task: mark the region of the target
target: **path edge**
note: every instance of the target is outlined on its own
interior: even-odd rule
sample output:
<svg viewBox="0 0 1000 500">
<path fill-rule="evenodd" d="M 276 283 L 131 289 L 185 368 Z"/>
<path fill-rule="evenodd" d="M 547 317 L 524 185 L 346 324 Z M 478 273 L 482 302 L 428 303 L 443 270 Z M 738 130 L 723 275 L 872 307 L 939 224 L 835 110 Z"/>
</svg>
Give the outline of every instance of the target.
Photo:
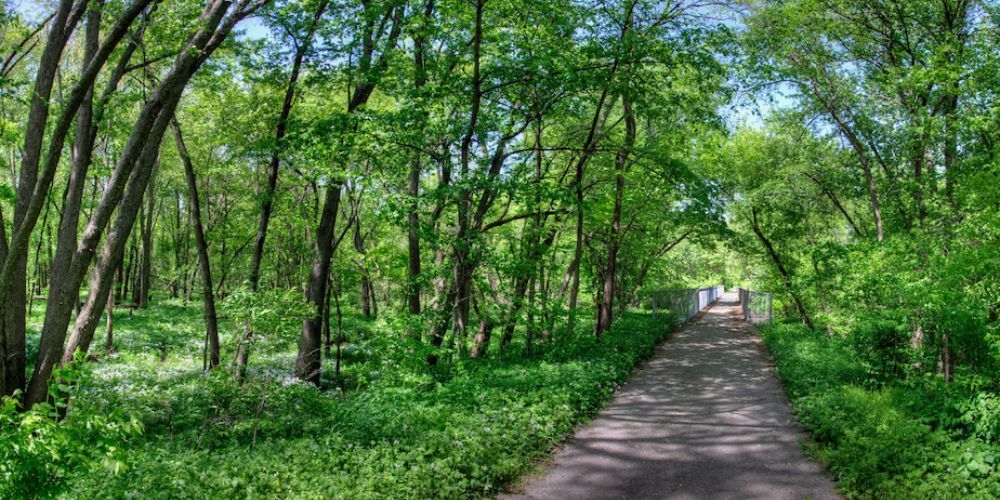
<svg viewBox="0 0 1000 500">
<path fill-rule="evenodd" d="M 634 365 L 626 382 L 620 385 L 604 400 L 600 406 L 590 413 L 559 441 L 537 458 L 526 472 L 504 485 L 500 492 L 485 498 L 496 498 L 501 499 L 508 495 L 515 495 L 522 494 L 528 483 L 542 476 L 547 466 L 552 465 L 554 457 L 567 446 L 573 443 L 578 432 L 592 422 L 620 392 L 624 388 L 630 384 L 638 373 L 653 359 L 661 348 L 671 341 L 689 325 L 701 319 L 707 312 L 718 304 L 718 299 L 688 319 L 677 323 L 665 333 L 664 337 L 656 344 L 647 356 Z M 773 362 L 768 365 L 770 370 L 773 366 Z M 768 360 L 772 359 L 768 352 Z"/>
</svg>

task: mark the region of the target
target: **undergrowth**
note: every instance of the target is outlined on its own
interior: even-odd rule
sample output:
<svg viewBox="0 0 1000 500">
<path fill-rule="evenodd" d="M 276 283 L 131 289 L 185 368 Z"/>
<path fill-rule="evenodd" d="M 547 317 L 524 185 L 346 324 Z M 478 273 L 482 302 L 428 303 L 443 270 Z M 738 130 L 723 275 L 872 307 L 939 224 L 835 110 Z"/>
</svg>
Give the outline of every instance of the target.
<svg viewBox="0 0 1000 500">
<path fill-rule="evenodd" d="M 90 415 L 117 413 L 141 425 L 142 432 L 123 435 L 103 459 L 73 462 L 58 480 L 33 493 L 72 498 L 84 491 L 88 498 L 253 498 L 427 498 L 492 496 L 530 469 L 535 462 L 605 404 L 615 390 L 667 334 L 667 320 L 626 313 L 598 343 L 583 328 L 574 336 L 559 336 L 530 358 L 517 353 L 501 358 L 454 361 L 435 372 L 418 361 L 424 357 L 405 333 L 386 333 L 391 326 L 381 321 L 348 323 L 353 338 L 343 351 L 346 371 L 338 381 L 329 377 L 324 391 L 298 381 L 292 376 L 289 355 L 280 342 L 256 352 L 256 367 L 242 385 L 224 370 L 205 376 L 198 371 L 195 330 L 179 329 L 172 334 L 156 331 L 163 316 L 155 309 L 119 323 L 122 350 L 91 363 L 91 382 L 77 392 L 64 426 L 85 425 Z M 175 323 L 187 315 L 171 314 Z"/>
<path fill-rule="evenodd" d="M 984 380 L 971 374 L 948 384 L 936 375 L 915 376 L 888 381 L 872 368 L 872 352 L 862 352 L 851 341 L 825 335 L 797 324 L 779 323 L 763 327 L 764 339 L 775 360 L 777 373 L 784 383 L 800 421 L 811 433 L 817 444 L 815 454 L 827 464 L 844 496 L 861 498 L 996 498 L 1000 493 L 1000 401 Z"/>
</svg>

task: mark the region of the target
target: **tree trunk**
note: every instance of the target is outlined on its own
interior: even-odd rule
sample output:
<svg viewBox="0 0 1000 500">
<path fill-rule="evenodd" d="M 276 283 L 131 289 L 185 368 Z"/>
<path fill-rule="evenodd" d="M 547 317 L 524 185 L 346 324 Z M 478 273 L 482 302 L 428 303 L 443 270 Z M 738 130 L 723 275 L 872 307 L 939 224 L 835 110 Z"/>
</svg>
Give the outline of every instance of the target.
<svg viewBox="0 0 1000 500">
<path fill-rule="evenodd" d="M 183 305 L 187 308 L 190 298 L 189 275 L 195 271 L 188 269 L 189 265 L 190 249 L 190 235 L 192 223 L 190 209 L 185 213 L 185 220 L 183 238 L 183 247 L 182 251 L 183 261 L 183 265 L 181 277 L 181 284 Z"/>
<path fill-rule="evenodd" d="M 146 308 L 148 304 L 151 281 L 151 263 L 153 240 L 153 232 L 155 217 L 155 187 L 154 189 L 156 165 L 154 168 L 154 174 L 151 178 L 147 192 L 147 203 L 145 209 L 145 218 L 142 228 L 141 236 L 142 240 L 142 251 L 139 266 L 138 294 L 135 303 L 139 308 Z"/>
<path fill-rule="evenodd" d="M 171 238 L 173 246 L 174 268 L 175 275 L 169 284 L 171 298 L 178 299 L 180 290 L 180 275 L 183 265 L 181 254 L 182 242 L 181 232 L 183 227 L 181 216 L 182 197 L 180 192 L 175 191 L 175 200 L 172 201 L 174 212 L 173 228 Z"/>
<path fill-rule="evenodd" d="M 419 218 L 420 177 L 422 170 L 422 165 L 419 156 L 411 161 L 407 184 L 410 203 L 407 221 L 408 256 L 408 267 L 407 300 L 409 313 L 413 315 L 421 314 L 420 285 L 421 263 L 420 253 Z M 423 23 L 414 38 L 414 64 L 415 68 L 414 87 L 418 92 L 426 85 L 425 46 L 427 28 L 432 19 L 434 7 L 434 0 L 426 0 Z M 415 328 L 412 333 L 416 340 L 420 340 L 420 330 Z"/>
<path fill-rule="evenodd" d="M 626 164 L 633 148 L 636 135 L 636 120 L 630 102 L 626 97 L 622 99 L 626 126 L 626 136 L 625 141 L 618 151 L 615 160 L 615 193 L 614 206 L 611 224 L 611 233 L 609 237 L 608 253 L 603 286 L 603 298 L 598 309 L 597 320 L 595 335 L 599 340 L 602 333 L 609 330 L 612 324 L 616 280 L 617 258 L 620 247 L 622 235 L 621 224 L 622 202 L 624 193 L 625 173 Z"/>
<path fill-rule="evenodd" d="M 328 4 L 328 0 L 320 0 L 306 33 L 306 37 L 298 47 L 294 55 L 292 68 L 287 85 L 281 110 L 275 130 L 275 147 L 268 166 L 267 183 L 261 206 L 261 213 L 251 261 L 251 267 L 249 277 L 252 291 L 257 292 L 259 285 L 260 269 L 267 232 L 273 208 L 273 204 L 280 165 L 280 161 L 287 124 L 293 105 L 296 86 L 305 57 L 310 49 L 313 37 L 319 22 Z"/>
<path fill-rule="evenodd" d="M 598 101 L 588 134 L 583 146 L 583 152 L 575 164 L 574 184 L 576 215 L 576 237 L 574 251 L 574 256 L 568 271 L 567 277 L 571 277 L 571 285 L 569 293 L 568 314 L 566 330 L 567 334 L 572 335 L 575 329 L 576 310 L 580 288 L 580 273 L 582 262 L 584 238 L 584 204 L 583 183 L 586 164 L 595 152 L 601 135 L 601 131 L 614 104 L 605 108 L 610 88 L 605 87 Z M 616 57 L 611 69 L 612 77 L 617 70 L 619 62 Z"/>
<path fill-rule="evenodd" d="M 220 346 L 216 311 L 207 240 L 204 233 L 200 209 L 200 201 L 194 169 L 183 139 L 181 130 L 178 122 L 174 119 L 171 124 L 178 153 L 184 167 L 190 205 L 193 222 L 200 270 L 203 282 L 203 298 L 204 314 L 209 351 L 208 362 L 208 369 L 212 369 L 219 364 L 220 352 Z"/>
<path fill-rule="evenodd" d="M 109 289 L 109 294 L 106 309 L 106 325 L 105 352 L 111 352 L 113 349 L 113 308 L 114 304 L 113 287 Z"/>
<path fill-rule="evenodd" d="M 335 375 L 339 381 L 340 380 L 342 357 L 342 345 L 344 340 L 342 320 L 342 312 L 340 304 L 340 286 L 338 281 L 334 286 L 332 293 L 334 301 L 337 325 L 336 347 L 335 368 Z M 341 387 L 343 390 L 343 385 L 341 380 Z"/>
<path fill-rule="evenodd" d="M 797 292 L 796 291 L 789 272 L 785 267 L 782 260 L 770 241 L 764 234 L 758 223 L 756 208 L 752 208 L 752 225 L 755 234 L 764 246 L 768 254 L 778 270 L 785 285 L 788 290 L 799 313 L 803 321 L 810 330 L 814 328 L 813 324 Z"/>
<path fill-rule="evenodd" d="M 38 134 L 32 130 L 32 123 L 39 115 L 29 117 L 25 151 L 22 157 L 22 174 L 31 177 L 29 184 L 19 184 L 18 203 L 24 202 L 21 218 L 15 218 L 15 229 L 0 278 L 0 309 L 7 307 L 15 313 L 7 331 L 17 338 L 18 328 L 23 327 L 23 286 L 16 284 L 24 281 L 15 277 L 23 274 L 16 268 L 25 262 L 26 246 L 38 217 L 42 204 L 46 202 L 59 162 L 66 137 L 78 110 L 92 92 L 93 82 L 104 63 L 127 32 L 129 27 L 151 0 L 136 0 L 120 14 L 104 41 L 90 57 L 83 72 L 67 99 L 49 138 L 48 152 L 39 175 L 39 151 L 48 110 L 41 111 Z M 64 325 L 59 329 L 43 328 L 39 344 L 39 351 L 32 378 L 25 392 L 24 403 L 27 408 L 47 397 L 48 380 L 54 366 L 58 361 L 65 333 L 65 322 L 76 303 L 79 291 L 78 285 L 55 297 L 50 292 L 45 321 L 49 325 L 49 312 L 57 310 L 55 321 Z M 51 47 L 55 52 L 53 63 L 57 64 L 65 41 L 86 9 L 80 4 L 73 17 L 66 21 L 64 37 L 60 38 L 57 47 Z M 36 103 L 46 108 L 52 81 L 45 92 L 35 94 Z M 63 25 L 58 14 L 50 32 L 50 42 Z M 87 45 L 91 45 L 98 35 L 98 25 L 88 35 Z M 39 77 L 46 70 L 46 55 L 39 66 Z M 30 198 L 20 196 L 20 189 L 29 189 Z M 8 352 L 8 358 L 17 362 L 16 353 Z M 72 279 L 66 280 L 64 275 L 55 279 L 72 283 Z M 23 385 L 23 365 L 18 382 Z M 49 54 L 50 47 L 46 45 L 45 54 Z M 99 25 L 96 14 L 92 20 Z M 4 317 L 11 319 L 5 312 Z"/>
<path fill-rule="evenodd" d="M 8 388 L 8 353 L 8 339 L 6 329 L 6 322 L 4 316 L 0 315 L 0 395 L 6 395 Z M 6 232 L 6 224 L 3 218 L 2 207 L 0 207 L 0 261 L 5 261 L 8 254 L 8 250 Z"/>
<path fill-rule="evenodd" d="M 487 351 L 494 326 L 494 322 L 489 319 L 487 315 L 482 315 L 479 319 L 479 325 L 477 333 L 474 340 L 473 347 L 470 354 L 471 358 L 479 358 L 485 356 Z"/>
<path fill-rule="evenodd" d="M 443 340 L 453 313 L 452 309 L 454 303 L 453 288 L 443 276 L 436 276 L 433 281 L 434 293 L 431 306 L 433 313 L 431 320 L 431 326 L 429 334 L 432 347 L 438 348 L 443 344 Z M 440 181 L 439 190 L 450 187 L 450 167 L 447 161 L 440 164 Z M 440 270 L 444 265 L 446 257 L 445 250 L 439 246 L 434 251 L 434 268 Z M 436 231 L 440 230 L 439 224 L 439 217 L 444 207 L 444 201 L 439 201 L 432 215 L 434 227 Z M 435 352 L 427 356 L 427 361 L 430 366 L 435 366 L 439 358 Z"/>
<path fill-rule="evenodd" d="M 86 352 L 93 337 L 94 330 L 113 280 L 114 271 L 121 261 L 125 243 L 134 221 L 159 150 L 159 146 L 176 106 L 187 83 L 197 70 L 225 39 L 236 23 L 256 10 L 246 2 L 241 2 L 236 10 L 226 18 L 230 3 L 211 3 L 207 5 L 195 30 L 182 47 L 173 66 L 143 107 L 101 199 L 84 230 L 67 274 L 67 293 L 76 296 L 98 245 L 116 207 L 119 215 L 108 232 L 92 278 L 88 302 L 82 307 L 63 356 L 64 359 L 71 358 L 77 349 Z M 36 364 L 36 375 L 32 380 L 32 389 L 25 396 L 29 404 L 45 397 L 47 380 L 52 366 L 41 377 Z M 69 322 L 69 310 L 46 315 L 43 332 L 64 332 Z"/>
<path fill-rule="evenodd" d="M 571 264 L 572 272 L 572 284 L 570 289 L 570 293 L 568 307 L 568 315 L 566 331 L 569 336 L 574 336 L 576 311 L 580 287 L 580 277 L 581 263 L 583 252 L 583 226 L 584 222 L 583 191 L 582 185 L 583 179 L 583 162 L 578 162 L 575 181 L 576 211 L 576 240 L 574 250 L 574 256 Z"/>
<path fill-rule="evenodd" d="M 528 319 L 526 323 L 526 340 L 524 352 L 524 356 L 531 356 L 534 352 L 535 329 L 533 323 L 533 313 L 535 290 L 535 277 L 531 276 L 528 286 L 530 295 L 529 300 L 529 308 Z"/>
<path fill-rule="evenodd" d="M 455 259 L 453 270 L 455 297 L 454 322 L 453 327 L 460 355 L 464 347 L 471 302 L 471 278 L 472 266 L 470 253 L 472 242 L 470 212 L 472 200 L 471 190 L 467 187 L 463 187 L 460 192 L 457 210 L 457 229 L 455 241 Z M 466 180 L 470 176 L 471 150 L 476 127 L 478 123 L 482 100 L 481 49 L 485 0 L 475 0 L 475 20 L 471 45 L 473 64 L 472 85 L 469 121 L 460 146 L 460 165 L 462 178 Z"/>
<path fill-rule="evenodd" d="M 851 128 L 843 119 L 835 107 L 814 87 L 811 92 L 818 98 L 836 123 L 839 129 L 848 140 L 856 154 L 865 176 L 866 185 L 869 193 L 870 205 L 876 229 L 877 240 L 882 242 L 884 237 L 882 216 L 880 210 L 878 192 L 872 172 L 870 155 L 861 141 Z"/>
<path fill-rule="evenodd" d="M 359 285 L 359 293 L 360 307 L 363 317 L 368 318 L 372 318 L 372 304 L 374 301 L 366 256 L 366 250 L 361 230 L 360 215 L 360 200 L 356 209 L 353 239 L 353 243 L 356 251 L 359 257 L 359 269 L 361 277 Z"/>
<path fill-rule="evenodd" d="M 321 316 L 323 312 L 330 265 L 334 246 L 335 228 L 341 195 L 342 182 L 336 179 L 327 188 L 320 222 L 316 232 L 317 249 L 308 283 L 307 300 L 313 305 L 315 312 L 312 316 L 304 320 L 296 362 L 296 373 L 299 378 L 319 386 L 321 373 L 322 325 Z"/>
<path fill-rule="evenodd" d="M 958 95 L 948 97 L 945 121 L 944 169 L 945 195 L 948 203 L 952 210 L 956 212 L 957 206 L 954 197 L 954 182 L 956 161 L 958 154 L 958 127 L 956 123 L 957 119 L 955 111 L 958 105 Z"/>
<path fill-rule="evenodd" d="M 33 224 L 28 216 L 29 208 L 36 186 L 39 162 L 49 114 L 51 92 L 63 51 L 79 17 L 72 18 L 74 0 L 60 0 L 51 24 L 37 68 L 25 132 L 15 201 L 10 245 L 4 253 L 3 276 L 0 280 L 0 319 L 5 347 L 2 361 L 4 373 L 2 395 L 10 395 L 16 390 L 25 389 L 26 349 L 25 308 L 27 260 L 26 248 L 30 230 L 20 236 L 24 250 L 19 249 L 17 241 L 23 221 Z"/>
<path fill-rule="evenodd" d="M 319 386 L 321 374 L 322 332 L 320 317 L 322 311 L 332 255 L 335 248 L 335 225 L 340 202 L 343 179 L 335 179 L 327 186 L 321 217 L 316 233 L 316 250 L 307 287 L 307 299 L 313 306 L 315 310 L 314 314 L 303 322 L 298 352 L 296 360 L 296 374 L 301 379 Z M 381 37 L 383 33 L 373 34 L 374 22 L 368 25 L 364 34 L 363 61 L 359 69 L 366 77 L 362 82 L 355 86 L 347 107 L 347 113 L 351 114 L 366 103 L 374 89 L 378 76 L 388 63 L 387 55 L 394 49 L 402 29 L 403 15 L 403 5 L 389 7 L 382 20 L 386 22 L 391 21 L 391 28 L 388 32 L 383 51 L 376 63 L 372 61 L 377 40 L 373 36 Z"/>
<path fill-rule="evenodd" d="M 432 328 L 430 336 L 431 340 L 431 345 L 436 349 L 441 347 L 450 322 L 454 315 L 453 311 L 457 294 L 454 282 L 450 286 L 440 283 L 441 289 L 437 295 L 437 299 L 435 303 L 436 316 L 433 320 Z M 435 366 L 440 359 L 437 353 L 428 354 L 427 361 L 430 366 Z"/>
<path fill-rule="evenodd" d="M 528 275 L 522 275 L 515 278 L 514 293 L 510 306 L 510 310 L 506 316 L 506 322 L 499 346 L 499 354 L 503 355 L 507 347 L 513 339 L 518 316 L 523 306 L 530 279 Z M 528 254 L 529 260 L 532 255 Z"/>
<path fill-rule="evenodd" d="M 332 280 L 332 272 L 328 277 L 327 287 L 325 292 L 326 296 L 324 302 L 324 309 L 322 317 L 323 325 L 323 331 L 325 350 L 325 356 L 330 357 L 333 342 L 331 336 L 331 320 L 330 322 L 331 308 Z"/>
</svg>

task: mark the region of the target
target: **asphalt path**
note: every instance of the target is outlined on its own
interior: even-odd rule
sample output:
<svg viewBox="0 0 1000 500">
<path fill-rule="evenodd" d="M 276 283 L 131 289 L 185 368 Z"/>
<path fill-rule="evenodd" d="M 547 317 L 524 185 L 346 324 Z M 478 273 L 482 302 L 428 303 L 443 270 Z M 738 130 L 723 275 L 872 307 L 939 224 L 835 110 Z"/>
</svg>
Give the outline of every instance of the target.
<svg viewBox="0 0 1000 500">
<path fill-rule="evenodd" d="M 673 335 L 619 392 L 597 417 L 578 431 L 574 439 L 558 452 L 541 473 L 524 481 L 504 498 L 561 499 L 720 498 L 801 499 L 838 498 L 833 484 L 821 466 L 804 455 L 799 442 L 807 437 L 791 415 L 788 400 L 772 370 L 769 355 L 752 328 L 741 321 L 736 293 L 728 293 Z"/>
</svg>

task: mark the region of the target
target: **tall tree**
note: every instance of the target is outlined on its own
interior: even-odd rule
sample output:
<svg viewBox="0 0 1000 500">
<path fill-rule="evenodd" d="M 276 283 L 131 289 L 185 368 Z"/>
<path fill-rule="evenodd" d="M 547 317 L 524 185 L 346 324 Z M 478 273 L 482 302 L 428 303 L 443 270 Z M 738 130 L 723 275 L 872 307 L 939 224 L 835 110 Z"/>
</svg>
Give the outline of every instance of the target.
<svg viewBox="0 0 1000 500">
<path fill-rule="evenodd" d="M 219 334 L 212 275 L 208 249 L 208 244 L 203 227 L 197 181 L 192 161 L 185 144 L 179 123 L 174 119 L 171 124 L 177 151 L 184 168 L 185 177 L 188 188 L 188 196 L 194 231 L 200 271 L 203 283 L 203 302 L 206 333 L 207 358 L 204 369 L 211 370 L 220 363 L 220 349 Z"/>
</svg>

